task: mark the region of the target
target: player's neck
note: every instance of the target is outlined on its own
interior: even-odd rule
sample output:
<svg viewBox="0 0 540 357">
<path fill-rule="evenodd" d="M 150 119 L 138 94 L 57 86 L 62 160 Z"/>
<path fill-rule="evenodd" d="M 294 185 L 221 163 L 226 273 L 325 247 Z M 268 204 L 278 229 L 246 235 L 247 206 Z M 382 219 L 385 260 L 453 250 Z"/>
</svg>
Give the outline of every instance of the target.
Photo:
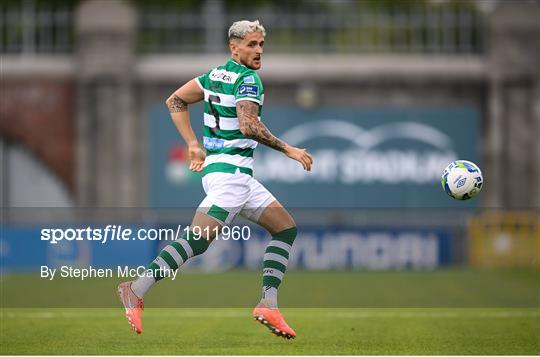
<svg viewBox="0 0 540 357">
<path fill-rule="evenodd" d="M 248 67 L 244 64 L 243 64 L 239 58 L 234 56 L 235 55 L 231 55 L 231 60 L 236 63 L 236 64 L 241 65 L 245 67 Z"/>
</svg>

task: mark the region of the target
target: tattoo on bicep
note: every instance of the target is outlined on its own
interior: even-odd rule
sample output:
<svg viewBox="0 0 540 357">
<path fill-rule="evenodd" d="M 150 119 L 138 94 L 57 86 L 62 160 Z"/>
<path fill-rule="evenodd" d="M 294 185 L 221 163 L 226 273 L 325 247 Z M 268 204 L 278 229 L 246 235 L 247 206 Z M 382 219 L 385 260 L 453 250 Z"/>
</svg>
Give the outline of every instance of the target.
<svg viewBox="0 0 540 357">
<path fill-rule="evenodd" d="M 259 105 L 252 101 L 243 100 L 237 103 L 236 107 L 238 119 L 240 123 L 240 129 L 245 136 L 274 149 L 283 152 L 285 149 L 285 143 L 273 135 L 263 123 L 258 120 L 258 113 Z"/>
<path fill-rule="evenodd" d="M 188 104 L 175 94 L 173 94 L 167 101 L 167 105 L 169 109 L 170 113 L 183 112 L 188 110 Z"/>
</svg>

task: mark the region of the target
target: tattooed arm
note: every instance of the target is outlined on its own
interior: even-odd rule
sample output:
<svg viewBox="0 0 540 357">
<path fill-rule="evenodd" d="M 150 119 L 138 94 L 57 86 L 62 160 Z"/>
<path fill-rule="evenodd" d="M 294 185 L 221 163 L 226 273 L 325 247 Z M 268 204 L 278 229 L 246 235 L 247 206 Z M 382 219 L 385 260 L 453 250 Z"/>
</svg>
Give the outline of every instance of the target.
<svg viewBox="0 0 540 357">
<path fill-rule="evenodd" d="M 289 157 L 301 163 L 305 170 L 310 171 L 313 160 L 310 154 L 304 149 L 300 149 L 287 144 L 272 134 L 268 129 L 258 118 L 259 105 L 253 101 L 247 100 L 237 102 L 236 109 L 241 132 L 247 137 L 276 150 L 282 152 Z"/>
<path fill-rule="evenodd" d="M 268 129 L 258 118 L 259 105 L 252 101 L 244 100 L 238 102 L 236 108 L 240 126 L 240 131 L 247 137 L 257 141 L 278 151 L 285 152 L 286 144 L 271 133 Z"/>
<path fill-rule="evenodd" d="M 174 93 L 167 99 L 166 103 L 168 107 L 171 114 L 174 113 L 182 112 L 187 111 L 188 105 L 185 101 L 180 98 L 176 93 Z"/>
<path fill-rule="evenodd" d="M 183 86 L 177 90 L 165 101 L 168 108 L 172 119 L 179 132 L 186 143 L 188 147 L 188 151 L 190 160 L 190 164 L 189 169 L 197 172 L 202 171 L 205 158 L 205 152 L 200 146 L 196 136 L 191 126 L 188 108 L 188 104 L 198 102 L 204 98 L 204 94 L 198 85 L 195 80 L 191 80 Z"/>
</svg>

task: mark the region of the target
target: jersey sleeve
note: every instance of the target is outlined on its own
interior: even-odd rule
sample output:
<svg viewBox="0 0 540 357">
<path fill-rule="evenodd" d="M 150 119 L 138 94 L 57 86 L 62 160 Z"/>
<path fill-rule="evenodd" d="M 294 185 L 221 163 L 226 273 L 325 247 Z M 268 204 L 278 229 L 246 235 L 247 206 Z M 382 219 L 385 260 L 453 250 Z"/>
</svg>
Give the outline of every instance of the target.
<svg viewBox="0 0 540 357">
<path fill-rule="evenodd" d="M 235 84 L 234 89 L 234 93 L 235 101 L 238 102 L 244 100 L 248 100 L 253 101 L 261 105 L 262 103 L 262 98 L 264 91 L 261 79 L 256 72 L 252 71 L 243 74 L 238 78 Z"/>
<path fill-rule="evenodd" d="M 201 89 L 202 91 L 203 89 L 208 87 L 208 82 L 207 84 L 208 79 L 208 75 L 209 73 L 207 72 L 195 78 L 197 83 Z"/>
</svg>

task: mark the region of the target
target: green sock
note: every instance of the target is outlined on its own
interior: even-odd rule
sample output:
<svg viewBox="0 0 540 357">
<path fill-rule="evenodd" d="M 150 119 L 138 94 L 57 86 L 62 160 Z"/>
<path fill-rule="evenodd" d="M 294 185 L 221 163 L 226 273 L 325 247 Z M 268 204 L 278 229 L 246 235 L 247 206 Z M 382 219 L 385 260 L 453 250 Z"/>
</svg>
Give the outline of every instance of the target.
<svg viewBox="0 0 540 357">
<path fill-rule="evenodd" d="M 261 301 L 264 304 L 269 307 L 277 308 L 277 290 L 283 278 L 288 263 L 290 251 L 297 235 L 297 227 L 293 227 L 277 233 L 272 236 L 272 239 L 266 248 L 263 260 L 263 286 L 262 291 L 263 293 Z"/>
<path fill-rule="evenodd" d="M 163 278 L 167 271 L 173 271 L 177 269 L 182 265 L 190 258 L 201 254 L 205 252 L 209 246 L 209 242 L 200 236 L 195 234 L 191 231 L 188 231 L 179 239 L 164 247 L 154 261 L 148 265 L 148 271 L 152 272 L 151 276 L 142 276 L 132 283 L 131 288 L 136 295 L 142 298 L 152 285 Z"/>
</svg>

